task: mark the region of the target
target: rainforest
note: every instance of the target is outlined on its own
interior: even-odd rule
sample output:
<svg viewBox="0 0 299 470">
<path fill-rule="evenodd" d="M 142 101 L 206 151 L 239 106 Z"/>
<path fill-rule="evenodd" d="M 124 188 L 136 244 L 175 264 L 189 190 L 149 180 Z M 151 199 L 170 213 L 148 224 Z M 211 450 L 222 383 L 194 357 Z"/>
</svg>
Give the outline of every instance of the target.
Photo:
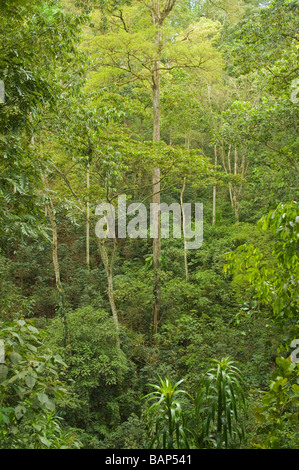
<svg viewBox="0 0 299 470">
<path fill-rule="evenodd" d="M 299 0 L 6 0 L 0 2 L 0 449 L 110 449 L 121 462 L 137 462 L 133 452 L 122 458 L 117 450 L 290 449 L 299 449 L 299 136 Z"/>
</svg>

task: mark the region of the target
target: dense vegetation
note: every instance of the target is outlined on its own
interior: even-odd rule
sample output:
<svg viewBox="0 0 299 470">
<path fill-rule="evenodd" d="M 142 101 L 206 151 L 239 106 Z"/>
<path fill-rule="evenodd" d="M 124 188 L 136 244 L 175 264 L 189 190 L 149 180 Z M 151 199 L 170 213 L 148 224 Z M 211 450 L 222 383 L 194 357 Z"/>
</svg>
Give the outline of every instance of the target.
<svg viewBox="0 0 299 470">
<path fill-rule="evenodd" d="M 298 32 L 299 8 L 297 0 L 272 0 L 263 4 L 256 0 L 29 0 L 0 0 L 0 27 L 2 42 L 0 53 L 0 323 L 0 346 L 6 353 L 0 364 L 0 448 L 83 448 L 106 449 L 299 448 L 299 368 L 298 356 L 299 272 L 298 109 L 299 97 Z M 112 237 L 100 238 L 94 233 L 99 220 L 98 204 L 104 201 L 116 207 L 121 195 L 137 209 L 144 203 L 149 223 L 151 203 L 203 204 L 203 244 L 197 249 L 188 249 L 183 209 L 181 238 L 165 237 L 159 226 L 155 237 L 125 237 L 118 224 Z M 138 223 L 128 216 L 138 236 Z M 193 210 L 192 228 L 197 227 Z"/>
</svg>

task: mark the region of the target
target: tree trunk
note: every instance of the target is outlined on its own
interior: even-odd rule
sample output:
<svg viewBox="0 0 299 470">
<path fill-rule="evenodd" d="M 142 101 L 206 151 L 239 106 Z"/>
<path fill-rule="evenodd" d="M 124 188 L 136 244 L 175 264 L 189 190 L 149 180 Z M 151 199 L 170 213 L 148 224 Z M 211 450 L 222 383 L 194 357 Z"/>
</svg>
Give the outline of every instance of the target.
<svg viewBox="0 0 299 470">
<path fill-rule="evenodd" d="M 229 145 L 228 156 L 227 154 L 228 164 L 228 171 L 230 175 L 232 173 L 231 166 L 231 158 L 230 156 L 231 152 L 231 148 Z M 230 199 L 232 207 L 234 207 L 234 201 L 233 196 L 232 185 L 229 181 L 229 191 Z"/>
<path fill-rule="evenodd" d="M 49 215 L 51 225 L 52 229 L 52 257 L 55 276 L 56 285 L 58 293 L 59 301 L 59 308 L 58 312 L 61 317 L 63 326 L 63 341 L 65 347 L 69 341 L 69 336 L 68 331 L 67 320 L 65 310 L 64 291 L 61 280 L 58 253 L 58 244 L 57 225 L 54 207 L 53 201 L 48 194 L 49 203 L 45 205 L 45 215 Z M 42 173 L 41 177 L 44 187 L 44 189 L 47 193 L 48 187 L 47 180 L 46 176 Z M 32 134 L 31 141 L 32 145 L 34 145 L 34 137 Z"/>
<path fill-rule="evenodd" d="M 182 214 L 183 237 L 184 241 L 184 258 L 185 272 L 186 280 L 187 282 L 189 277 L 188 268 L 187 250 L 186 241 L 186 226 L 185 215 L 183 199 L 184 191 L 185 189 L 186 177 L 184 177 L 183 186 L 181 192 L 180 199 Z"/>
<path fill-rule="evenodd" d="M 216 190 L 217 192 L 216 184 L 214 184 L 213 189 L 213 218 L 212 225 L 215 225 L 216 221 Z M 214 160 L 215 168 L 216 168 L 218 162 L 217 161 L 217 148 L 215 144 L 214 148 L 215 162 Z"/>
<path fill-rule="evenodd" d="M 116 330 L 116 345 L 120 350 L 119 326 L 118 312 L 117 311 L 114 298 L 113 277 L 113 272 L 114 258 L 116 250 L 116 241 L 114 238 L 113 243 L 114 243 L 110 261 L 108 255 L 104 240 L 98 240 L 98 246 L 103 263 L 107 278 L 108 286 L 108 296 L 111 310 Z"/>
<path fill-rule="evenodd" d="M 89 270 L 90 264 L 90 218 L 90 213 L 89 200 L 88 200 L 86 204 L 86 265 L 88 270 Z M 89 190 L 90 186 L 90 169 L 88 164 L 87 171 L 87 176 L 86 174 L 87 180 L 87 190 Z M 89 195 L 88 194 L 88 199 L 89 199 Z"/>
<path fill-rule="evenodd" d="M 234 203 L 235 215 L 235 219 L 238 224 L 239 221 L 239 203 L 238 192 L 238 188 L 234 188 Z M 237 175 L 238 173 L 238 153 L 237 148 L 235 145 L 234 162 L 234 174 Z"/>
<path fill-rule="evenodd" d="M 50 203 L 46 205 L 47 210 L 50 220 L 52 228 L 53 235 L 52 236 L 52 257 L 55 275 L 56 285 L 58 291 L 59 299 L 59 313 L 62 319 L 63 327 L 64 345 L 66 346 L 68 339 L 68 332 L 67 321 L 65 311 L 64 292 L 63 287 L 61 282 L 59 261 L 58 256 L 58 245 L 57 226 L 55 213 L 53 203 L 50 198 Z"/>
<path fill-rule="evenodd" d="M 110 261 L 109 260 L 106 248 L 104 245 L 105 241 L 97 238 L 100 255 L 103 263 L 107 278 L 108 290 L 108 296 L 112 313 L 113 318 L 116 328 L 116 344 L 119 349 L 120 347 L 119 330 L 119 326 L 118 315 L 114 300 L 113 281 L 113 270 L 114 258 L 116 250 L 116 241 L 117 240 L 113 239 L 113 249 Z M 77 195 L 73 189 L 68 179 L 57 167 L 53 165 L 56 170 L 63 178 L 71 192 L 78 204 L 82 213 L 86 217 L 86 209 L 83 204 L 81 200 Z M 93 227 L 92 221 L 90 221 L 90 222 Z"/>
<path fill-rule="evenodd" d="M 161 246 L 161 215 L 159 210 L 158 212 L 158 218 L 157 237 L 153 239 L 153 266 L 155 273 L 155 277 L 153 293 L 154 294 L 153 315 L 153 332 L 157 334 L 161 302 L 161 293 L 160 270 Z M 159 72 L 160 62 L 159 58 L 160 52 L 161 31 L 159 26 L 156 37 L 156 48 L 157 56 L 154 63 L 153 76 L 152 75 L 153 83 L 153 141 L 156 142 L 160 141 L 160 70 Z M 153 193 L 152 202 L 160 205 L 160 169 L 157 167 L 153 168 L 152 179 Z"/>
<path fill-rule="evenodd" d="M 152 0 L 146 5 L 150 8 L 152 16 L 152 25 L 156 28 L 155 43 L 155 53 L 153 60 L 151 74 L 153 98 L 153 141 L 156 142 L 160 141 L 160 65 L 163 42 L 163 37 L 162 33 L 163 27 L 163 23 L 172 10 L 177 0 L 168 0 L 162 5 L 159 0 Z M 153 317 L 153 332 L 156 333 L 158 328 L 159 316 L 161 304 L 160 262 L 161 254 L 161 220 L 160 211 L 158 211 L 158 218 L 157 237 L 153 239 L 153 266 L 155 273 L 155 279 L 153 292 L 154 294 Z M 160 169 L 156 167 L 153 170 L 152 178 L 153 194 L 152 202 L 160 205 Z"/>
</svg>

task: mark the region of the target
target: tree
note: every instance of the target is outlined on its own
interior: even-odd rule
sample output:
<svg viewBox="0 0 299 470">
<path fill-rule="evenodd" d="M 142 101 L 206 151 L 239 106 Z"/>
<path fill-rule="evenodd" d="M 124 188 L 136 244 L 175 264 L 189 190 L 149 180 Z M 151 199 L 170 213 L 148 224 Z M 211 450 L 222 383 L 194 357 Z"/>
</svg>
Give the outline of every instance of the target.
<svg viewBox="0 0 299 470">
<path fill-rule="evenodd" d="M 120 85 L 128 83 L 138 83 L 150 87 L 152 94 L 153 126 L 153 142 L 159 142 L 161 131 L 161 107 L 160 103 L 161 87 L 161 79 L 174 69 L 197 69 L 208 74 L 215 66 L 215 61 L 220 57 L 213 42 L 219 31 L 219 24 L 210 20 L 201 19 L 178 34 L 172 26 L 171 14 L 179 0 L 158 0 L 158 2 L 134 2 L 129 6 L 123 6 L 117 7 L 109 5 L 108 12 L 104 10 L 102 18 L 102 34 L 90 37 L 87 44 L 90 50 L 94 51 L 94 65 L 100 72 L 101 83 L 107 71 L 114 70 Z M 153 331 L 157 332 L 161 302 L 160 268 L 161 248 L 160 215 L 159 211 L 157 233 L 153 241 L 153 265 L 155 272 L 153 314 Z M 160 168 L 156 164 L 152 171 L 152 202 L 160 205 L 161 181 Z"/>
<path fill-rule="evenodd" d="M 130 199 L 136 195 L 144 201 L 149 200 L 147 181 L 152 169 L 158 162 L 163 178 L 163 190 L 173 184 L 173 180 L 180 181 L 180 175 L 184 174 L 193 182 L 200 178 L 203 184 L 209 181 L 214 172 L 207 158 L 199 152 L 190 152 L 168 146 L 162 142 L 141 142 L 133 135 L 128 135 L 125 121 L 136 109 L 136 104 L 130 105 L 129 100 L 109 91 L 102 91 L 98 93 L 84 94 L 77 98 L 73 108 L 68 107 L 68 117 L 65 119 L 65 107 L 61 108 L 56 125 L 49 135 L 51 146 L 55 136 L 53 132 L 60 125 L 64 130 L 54 152 L 46 145 L 44 151 L 50 152 L 52 163 L 49 159 L 49 165 L 52 169 L 52 191 L 56 189 L 57 195 L 70 206 L 69 196 L 71 196 L 71 212 L 78 214 L 78 210 L 85 223 L 88 222 L 95 232 L 97 217 L 93 210 L 88 216 L 86 201 L 94 207 L 101 202 L 116 205 L 118 201 L 118 196 L 125 194 Z M 95 238 L 107 279 L 107 293 L 116 329 L 119 331 L 119 317 L 114 292 L 113 272 L 119 244 L 122 236 L 116 230 L 105 238 Z M 88 166 L 90 185 L 88 193 L 82 183 Z M 136 181 L 135 173 L 139 173 L 143 176 Z M 57 181 L 57 176 L 64 185 Z M 68 162 L 71 157 L 72 163 Z M 118 346 L 120 341 L 118 336 Z"/>
</svg>

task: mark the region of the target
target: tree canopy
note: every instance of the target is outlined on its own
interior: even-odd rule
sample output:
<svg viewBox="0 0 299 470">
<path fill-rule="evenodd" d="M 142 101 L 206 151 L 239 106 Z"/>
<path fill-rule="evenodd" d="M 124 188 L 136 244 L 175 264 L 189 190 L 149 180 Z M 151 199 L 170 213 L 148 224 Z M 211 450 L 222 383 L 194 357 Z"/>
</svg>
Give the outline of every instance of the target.
<svg viewBox="0 0 299 470">
<path fill-rule="evenodd" d="M 298 449 L 299 246 L 298 135 L 299 70 L 298 59 L 298 0 L 271 0 L 263 4 L 256 0 L 32 0 L 0 0 L 0 220 L 0 449 L 122 449 L 167 450 L 186 449 Z"/>
</svg>

